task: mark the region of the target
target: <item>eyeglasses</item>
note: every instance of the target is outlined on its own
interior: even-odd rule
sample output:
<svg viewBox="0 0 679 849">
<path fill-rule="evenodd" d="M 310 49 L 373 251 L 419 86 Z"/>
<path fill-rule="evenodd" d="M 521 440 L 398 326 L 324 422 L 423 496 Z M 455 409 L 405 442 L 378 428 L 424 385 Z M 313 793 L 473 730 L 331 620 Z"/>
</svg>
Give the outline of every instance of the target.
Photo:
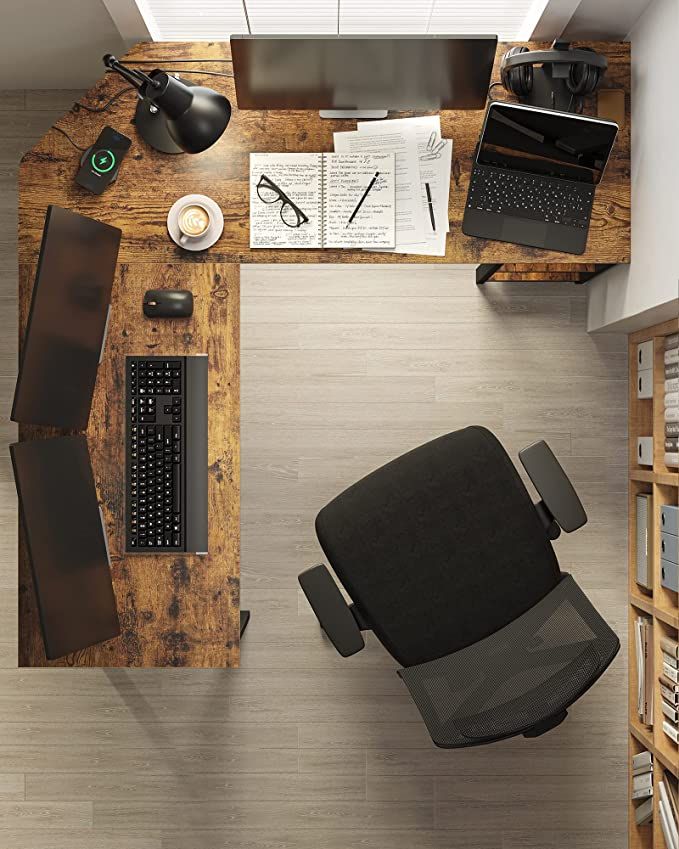
<svg viewBox="0 0 679 849">
<path fill-rule="evenodd" d="M 309 221 L 308 217 L 299 208 L 276 184 L 263 174 L 257 185 L 257 192 L 260 200 L 267 204 L 272 204 L 280 201 L 282 204 L 280 211 L 280 215 L 283 223 L 292 228 L 296 228 Z"/>
</svg>

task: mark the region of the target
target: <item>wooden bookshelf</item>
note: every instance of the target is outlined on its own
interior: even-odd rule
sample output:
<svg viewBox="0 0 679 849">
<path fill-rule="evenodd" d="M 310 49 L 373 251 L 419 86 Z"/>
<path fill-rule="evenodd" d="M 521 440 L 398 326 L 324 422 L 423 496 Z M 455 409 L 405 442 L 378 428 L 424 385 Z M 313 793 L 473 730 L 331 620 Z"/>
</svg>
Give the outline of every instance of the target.
<svg viewBox="0 0 679 849">
<path fill-rule="evenodd" d="M 676 639 L 679 632 L 679 602 L 677 594 L 662 586 L 660 578 L 660 507 L 667 504 L 679 505 L 679 472 L 664 464 L 664 337 L 679 330 L 679 321 L 672 320 L 629 335 L 629 512 L 628 516 L 629 666 L 629 719 L 628 752 L 629 790 L 628 849 L 666 849 L 658 815 L 659 783 L 666 770 L 679 777 L 679 748 L 663 731 L 661 701 L 657 671 L 662 667 L 660 641 L 663 636 Z M 640 613 L 653 619 L 654 688 L 654 723 L 652 727 L 643 725 L 637 713 L 637 674 L 633 622 Z M 653 576 L 651 590 L 636 584 L 636 495 L 643 492 L 653 495 Z M 632 781 L 631 757 L 646 749 L 654 754 L 654 815 L 652 823 L 637 827 L 634 816 L 635 803 L 631 801 Z M 637 345 L 653 339 L 653 399 L 637 399 Z M 637 437 L 653 435 L 653 468 L 637 464 Z"/>
</svg>

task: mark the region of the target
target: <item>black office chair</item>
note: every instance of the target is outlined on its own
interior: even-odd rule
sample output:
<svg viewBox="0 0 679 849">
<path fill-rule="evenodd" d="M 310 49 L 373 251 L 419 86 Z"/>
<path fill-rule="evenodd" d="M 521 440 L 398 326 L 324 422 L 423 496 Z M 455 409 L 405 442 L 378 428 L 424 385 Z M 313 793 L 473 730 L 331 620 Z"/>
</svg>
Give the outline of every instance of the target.
<svg viewBox="0 0 679 849">
<path fill-rule="evenodd" d="M 299 575 L 300 584 L 327 636 L 344 657 L 365 647 L 361 631 L 371 629 L 402 668 L 397 671 L 410 691 L 437 747 L 452 748 L 484 744 L 517 735 L 534 738 L 563 722 L 568 709 L 603 673 L 619 649 L 619 641 L 569 575 L 561 573 L 551 543 L 564 530 L 570 533 L 585 524 L 587 516 L 571 484 L 546 442 L 540 441 L 518 453 L 542 500 L 535 506 L 508 455 L 491 431 L 474 425 L 436 439 L 383 466 L 344 491 L 319 512 L 315 527 L 322 549 L 353 603 L 348 606 L 325 565 L 316 566 Z"/>
</svg>

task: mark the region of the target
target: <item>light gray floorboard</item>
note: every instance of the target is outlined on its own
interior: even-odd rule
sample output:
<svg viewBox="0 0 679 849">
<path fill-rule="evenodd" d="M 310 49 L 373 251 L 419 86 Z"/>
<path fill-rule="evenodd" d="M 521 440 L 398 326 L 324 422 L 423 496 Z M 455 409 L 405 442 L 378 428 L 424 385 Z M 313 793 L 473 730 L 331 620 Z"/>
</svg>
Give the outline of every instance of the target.
<svg viewBox="0 0 679 849">
<path fill-rule="evenodd" d="M 430 438 L 473 422 L 493 428 L 512 454 L 536 438 L 547 437 L 581 492 L 591 520 L 584 530 L 555 544 L 563 568 L 572 572 L 625 642 L 626 496 L 626 337 L 589 337 L 585 331 L 586 289 L 566 284 L 491 284 L 477 290 L 469 267 L 250 266 L 242 271 L 242 601 L 254 614 L 242 647 L 242 670 L 16 670 L 16 500 L 6 450 L 15 428 L 4 419 L 0 437 L 0 846 L 15 849 L 419 849 L 617 849 L 625 843 L 626 663 L 623 650 L 608 674 L 574 707 L 567 722 L 539 741 L 511 740 L 494 747 L 448 752 L 434 748 L 385 651 L 370 634 L 364 651 L 348 661 L 338 657 L 322 636 L 296 583 L 298 571 L 323 559 L 312 529 L 315 514 L 326 501 L 371 469 Z M 19 158 L 79 92 L 0 92 L 0 397 L 8 413 L 16 370 L 16 177 Z"/>
</svg>

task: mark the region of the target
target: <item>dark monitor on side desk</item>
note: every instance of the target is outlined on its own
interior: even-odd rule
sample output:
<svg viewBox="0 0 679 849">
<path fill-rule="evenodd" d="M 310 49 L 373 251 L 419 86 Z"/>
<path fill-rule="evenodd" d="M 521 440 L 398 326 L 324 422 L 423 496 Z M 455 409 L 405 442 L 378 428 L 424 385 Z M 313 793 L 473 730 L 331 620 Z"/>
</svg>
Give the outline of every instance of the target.
<svg viewBox="0 0 679 849">
<path fill-rule="evenodd" d="M 47 659 L 54 659 L 117 636 L 120 632 L 116 601 L 113 591 L 105 531 L 97 500 L 95 485 L 85 436 L 80 435 L 16 443 L 9 446 L 21 508 L 41 627 Z"/>
<path fill-rule="evenodd" d="M 497 45 L 496 35 L 445 35 L 381 36 L 371 35 L 329 36 L 233 35 L 231 43 L 238 108 L 243 109 L 272 110 L 319 109 L 323 117 L 376 117 L 385 116 L 387 110 L 437 111 L 443 109 L 484 109 Z"/>
<path fill-rule="evenodd" d="M 11 416 L 13 421 L 73 429 L 84 429 L 87 425 L 99 361 L 104 341 L 121 233 L 119 229 L 56 206 L 48 206 Z"/>
</svg>

